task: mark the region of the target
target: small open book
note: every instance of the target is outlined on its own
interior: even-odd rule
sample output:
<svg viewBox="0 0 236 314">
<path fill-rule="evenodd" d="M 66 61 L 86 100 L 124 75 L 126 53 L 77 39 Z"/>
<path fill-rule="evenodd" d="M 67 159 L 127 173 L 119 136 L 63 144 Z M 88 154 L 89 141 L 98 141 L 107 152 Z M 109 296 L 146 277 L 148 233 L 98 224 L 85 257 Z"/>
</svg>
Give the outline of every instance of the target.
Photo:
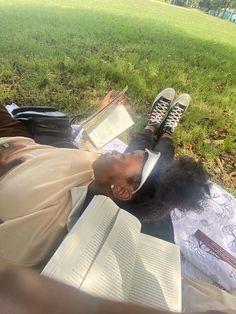
<svg viewBox="0 0 236 314">
<path fill-rule="evenodd" d="M 129 213 L 121 209 L 109 198 L 102 196 L 96 196 L 78 221 L 74 226 L 44 269 L 43 274 L 79 288 L 85 292 L 102 297 L 123 302 L 130 302 L 156 308 L 175 311 L 181 311 L 181 280 L 179 248 L 175 245 L 159 239 L 140 233 L 141 225 L 138 219 Z"/>
<path fill-rule="evenodd" d="M 80 124 L 85 130 L 89 137 L 98 149 L 100 148 L 118 136 L 134 124 L 134 123 L 124 105 L 119 105 L 117 104 L 126 91 L 127 91 L 128 87 L 126 87 L 123 91 L 118 94 L 106 107 L 96 112 L 91 116 Z"/>
</svg>

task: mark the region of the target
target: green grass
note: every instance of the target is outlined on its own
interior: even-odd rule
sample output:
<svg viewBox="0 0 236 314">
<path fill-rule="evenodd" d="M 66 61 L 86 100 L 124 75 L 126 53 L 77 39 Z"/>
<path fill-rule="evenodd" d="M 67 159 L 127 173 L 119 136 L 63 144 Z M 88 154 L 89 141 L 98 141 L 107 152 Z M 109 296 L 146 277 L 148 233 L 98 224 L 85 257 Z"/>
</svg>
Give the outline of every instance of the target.
<svg viewBox="0 0 236 314">
<path fill-rule="evenodd" d="M 20 104 L 55 104 L 71 114 L 79 113 L 88 114 L 94 111 L 103 95 L 110 89 L 122 89 L 125 85 L 129 86 L 128 95 L 132 101 L 131 113 L 139 128 L 143 124 L 153 99 L 158 91 L 169 86 L 174 87 L 178 93 L 187 92 L 191 94 L 193 101 L 182 126 L 177 129 L 174 137 L 178 154 L 186 153 L 203 159 L 210 172 L 218 175 L 219 169 L 216 158 L 220 158 L 223 163 L 225 173 L 231 173 L 235 166 L 236 142 L 236 24 L 204 14 L 194 9 L 181 8 L 153 0 L 47 0 L 41 2 L 32 0 L 0 0 L 0 101 L 5 104 L 12 102 Z M 233 188 L 233 183 L 219 176 L 229 188 Z M 214 140 L 224 140 L 219 143 Z"/>
</svg>

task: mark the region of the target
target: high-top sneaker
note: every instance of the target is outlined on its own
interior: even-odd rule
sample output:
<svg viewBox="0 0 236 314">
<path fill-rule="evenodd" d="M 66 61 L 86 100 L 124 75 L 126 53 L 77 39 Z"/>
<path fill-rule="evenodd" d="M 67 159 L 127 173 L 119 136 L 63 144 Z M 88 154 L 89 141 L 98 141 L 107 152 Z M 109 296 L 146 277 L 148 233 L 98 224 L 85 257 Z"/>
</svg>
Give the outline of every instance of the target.
<svg viewBox="0 0 236 314">
<path fill-rule="evenodd" d="M 171 88 L 166 88 L 166 89 L 160 92 L 155 99 L 152 105 L 150 116 L 148 121 L 148 125 L 152 126 L 158 129 L 166 117 L 170 108 L 171 104 L 174 99 L 175 95 L 175 90 Z"/>
<path fill-rule="evenodd" d="M 181 94 L 181 95 L 177 97 L 171 106 L 165 121 L 164 122 L 162 130 L 162 133 L 167 133 L 171 135 L 174 131 L 174 130 L 183 116 L 188 107 L 191 100 L 191 96 L 188 94 Z"/>
</svg>

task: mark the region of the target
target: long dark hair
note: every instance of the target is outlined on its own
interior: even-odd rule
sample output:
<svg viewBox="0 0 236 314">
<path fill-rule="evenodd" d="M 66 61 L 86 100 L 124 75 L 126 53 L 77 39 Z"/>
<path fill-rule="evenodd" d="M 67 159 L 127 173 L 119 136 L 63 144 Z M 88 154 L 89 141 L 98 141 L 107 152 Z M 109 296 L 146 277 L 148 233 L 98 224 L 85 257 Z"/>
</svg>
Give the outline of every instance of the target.
<svg viewBox="0 0 236 314">
<path fill-rule="evenodd" d="M 161 167 L 157 164 L 146 182 L 137 194 L 133 200 L 127 203 L 123 202 L 123 208 L 127 209 L 133 213 L 143 221 L 148 221 L 157 219 L 169 213 L 172 209 L 177 208 L 182 211 L 191 210 L 199 211 L 199 201 L 206 197 L 206 196 L 209 191 L 207 184 L 208 179 L 208 175 L 201 162 L 197 162 L 188 157 L 182 157 L 171 162 L 169 166 L 165 167 Z"/>
</svg>

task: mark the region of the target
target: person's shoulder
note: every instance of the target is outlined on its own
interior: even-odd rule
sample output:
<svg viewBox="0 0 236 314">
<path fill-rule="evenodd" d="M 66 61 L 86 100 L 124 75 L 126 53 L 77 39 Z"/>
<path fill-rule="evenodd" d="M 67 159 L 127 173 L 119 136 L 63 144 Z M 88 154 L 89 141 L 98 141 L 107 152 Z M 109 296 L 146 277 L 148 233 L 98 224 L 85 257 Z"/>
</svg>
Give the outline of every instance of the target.
<svg viewBox="0 0 236 314">
<path fill-rule="evenodd" d="M 0 145 L 7 143 L 12 143 L 25 145 L 30 144 L 35 144 L 34 140 L 30 138 L 25 137 L 21 137 L 20 136 L 16 137 L 0 137 Z"/>
</svg>

